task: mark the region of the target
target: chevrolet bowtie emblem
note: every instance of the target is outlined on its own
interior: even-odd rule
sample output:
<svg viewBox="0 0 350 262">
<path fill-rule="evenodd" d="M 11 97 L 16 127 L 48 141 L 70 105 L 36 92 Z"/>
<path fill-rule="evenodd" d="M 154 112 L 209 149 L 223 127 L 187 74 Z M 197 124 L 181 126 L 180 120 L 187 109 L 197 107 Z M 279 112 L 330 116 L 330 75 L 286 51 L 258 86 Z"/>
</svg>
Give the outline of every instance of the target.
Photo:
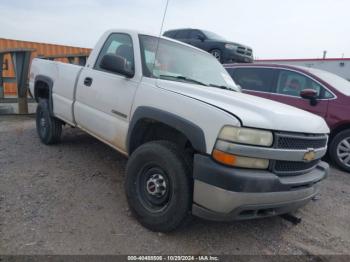
<svg viewBox="0 0 350 262">
<path fill-rule="evenodd" d="M 305 153 L 303 159 L 305 161 L 309 162 L 315 159 L 316 155 L 316 153 L 314 149 L 308 149 L 308 152 Z"/>
</svg>

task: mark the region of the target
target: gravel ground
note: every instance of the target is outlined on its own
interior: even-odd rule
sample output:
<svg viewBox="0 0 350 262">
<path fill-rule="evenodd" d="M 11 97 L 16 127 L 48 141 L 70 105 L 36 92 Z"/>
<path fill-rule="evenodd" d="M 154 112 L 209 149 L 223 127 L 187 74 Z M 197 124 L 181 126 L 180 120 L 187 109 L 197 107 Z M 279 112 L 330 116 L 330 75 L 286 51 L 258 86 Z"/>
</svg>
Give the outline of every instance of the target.
<svg viewBox="0 0 350 262">
<path fill-rule="evenodd" d="M 330 177 L 323 183 L 319 199 L 310 203 L 296 214 L 302 218 L 301 224 L 295 225 L 278 217 L 258 220 L 228 223 L 216 223 L 195 219 L 188 227 L 170 234 L 163 234 L 151 232 L 139 225 L 128 209 L 123 187 L 126 159 L 114 150 L 88 135 L 76 129 L 64 128 L 63 143 L 53 146 L 46 146 L 40 143 L 36 133 L 34 119 L 29 117 L 0 116 L 0 254 L 195 254 L 318 254 L 350 254 L 350 175 L 332 168 Z"/>
</svg>

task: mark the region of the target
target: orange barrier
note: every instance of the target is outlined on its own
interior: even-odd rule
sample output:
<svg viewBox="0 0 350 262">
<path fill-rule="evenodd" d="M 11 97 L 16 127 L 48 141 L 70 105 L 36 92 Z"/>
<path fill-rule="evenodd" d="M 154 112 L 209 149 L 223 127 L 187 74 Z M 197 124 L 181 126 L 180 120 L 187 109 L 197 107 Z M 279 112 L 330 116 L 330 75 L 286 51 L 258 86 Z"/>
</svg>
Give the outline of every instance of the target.
<svg viewBox="0 0 350 262">
<path fill-rule="evenodd" d="M 70 46 L 59 45 L 53 44 L 32 42 L 26 41 L 12 40 L 8 39 L 0 38 L 0 50 L 8 49 L 21 48 L 27 48 L 34 49 L 31 59 L 32 59 L 38 56 L 47 56 L 79 54 L 83 54 L 90 53 L 91 49 L 87 48 L 83 48 Z M 3 77 L 15 77 L 12 61 L 10 55 L 5 55 L 4 60 L 4 66 Z M 17 88 L 15 83 L 4 83 L 4 92 L 5 96 L 17 96 Z M 67 58 L 58 58 L 57 61 L 68 62 Z"/>
</svg>

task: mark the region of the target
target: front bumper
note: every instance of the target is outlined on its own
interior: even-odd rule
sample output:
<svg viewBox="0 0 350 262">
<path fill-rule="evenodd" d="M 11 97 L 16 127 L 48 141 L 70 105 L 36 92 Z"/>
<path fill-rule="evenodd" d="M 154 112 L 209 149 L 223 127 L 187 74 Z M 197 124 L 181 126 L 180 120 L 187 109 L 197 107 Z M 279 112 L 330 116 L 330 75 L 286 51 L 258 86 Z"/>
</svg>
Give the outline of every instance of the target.
<svg viewBox="0 0 350 262">
<path fill-rule="evenodd" d="M 223 56 L 222 61 L 223 59 L 223 63 L 235 63 L 233 62 L 252 63 L 253 61 L 253 56 L 238 53 L 237 50 L 232 50 L 224 49 Z"/>
<path fill-rule="evenodd" d="M 272 216 L 291 212 L 304 205 L 318 193 L 318 183 L 328 175 L 329 167 L 325 162 L 321 162 L 317 167 L 308 173 L 300 175 L 280 177 L 273 173 L 268 171 L 243 169 L 227 167 L 217 163 L 208 156 L 196 155 L 194 162 L 194 175 L 193 214 L 211 220 L 219 220 L 223 221 L 258 218 Z"/>
</svg>

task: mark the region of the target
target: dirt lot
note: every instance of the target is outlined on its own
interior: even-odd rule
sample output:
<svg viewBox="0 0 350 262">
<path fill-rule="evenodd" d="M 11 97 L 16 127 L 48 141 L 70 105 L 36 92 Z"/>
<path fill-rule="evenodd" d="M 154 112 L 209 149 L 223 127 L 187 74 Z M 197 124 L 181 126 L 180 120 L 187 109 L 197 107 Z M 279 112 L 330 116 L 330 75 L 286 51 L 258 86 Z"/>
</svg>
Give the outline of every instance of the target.
<svg viewBox="0 0 350 262">
<path fill-rule="evenodd" d="M 186 228 L 172 234 L 163 234 L 151 232 L 139 225 L 129 212 L 124 194 L 123 184 L 126 159 L 121 155 L 102 143 L 77 129 L 64 128 L 63 144 L 55 146 L 45 146 L 40 143 L 37 137 L 33 118 L 0 116 L 0 254 L 166 254 L 345 254 L 350 254 L 350 175 L 332 168 L 331 176 L 323 183 L 319 199 L 310 203 L 296 214 L 302 218 L 302 223 L 295 226 L 279 217 L 252 221 L 225 223 L 215 223 L 196 219 Z"/>
</svg>

